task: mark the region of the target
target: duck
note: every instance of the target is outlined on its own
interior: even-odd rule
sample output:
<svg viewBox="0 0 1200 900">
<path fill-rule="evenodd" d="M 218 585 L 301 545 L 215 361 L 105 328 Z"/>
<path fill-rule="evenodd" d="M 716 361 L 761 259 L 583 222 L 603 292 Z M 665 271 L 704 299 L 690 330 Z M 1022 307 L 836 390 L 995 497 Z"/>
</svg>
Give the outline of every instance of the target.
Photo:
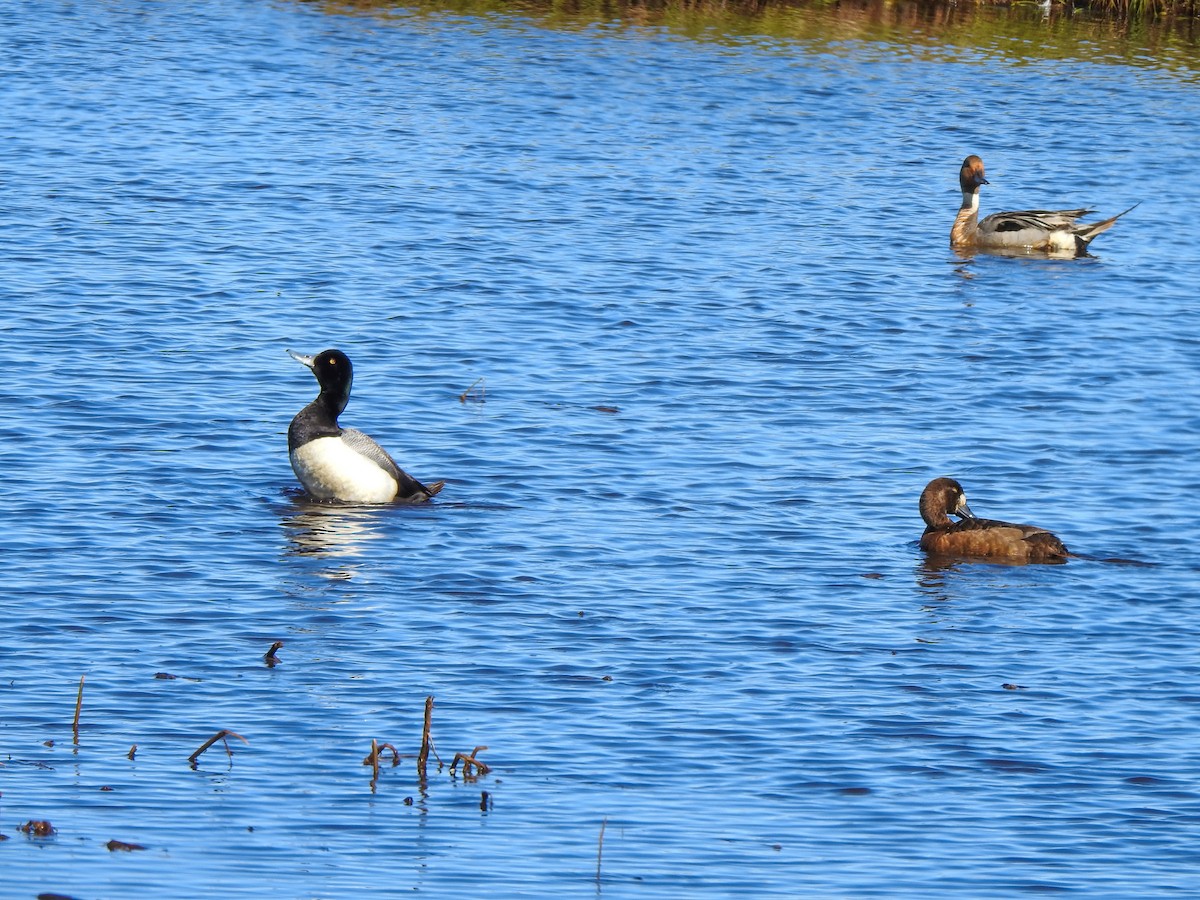
<svg viewBox="0 0 1200 900">
<path fill-rule="evenodd" d="M 1020 562 L 1060 562 L 1072 555 L 1060 539 L 1041 527 L 978 518 L 970 511 L 962 485 L 953 478 L 940 477 L 930 481 L 920 496 L 919 511 L 927 527 L 919 540 L 921 549 L 931 555 L 981 558 Z M 951 514 L 961 521 L 951 522 Z"/>
<path fill-rule="evenodd" d="M 346 354 L 337 349 L 329 349 L 310 357 L 287 349 L 289 355 L 312 371 L 320 387 L 319 395 L 292 419 L 288 432 L 289 457 L 294 472 L 308 494 L 315 499 L 370 504 L 394 502 L 417 503 L 427 501 L 442 489 L 444 481 L 424 485 L 406 473 L 378 443 L 361 431 L 339 426 L 338 419 L 348 404 L 353 377 L 352 363 Z"/>
<path fill-rule="evenodd" d="M 1036 210 L 994 213 L 978 221 L 979 192 L 981 185 L 987 184 L 983 162 L 978 155 L 969 155 L 963 161 L 959 177 L 963 200 L 951 229 L 950 242 L 954 250 L 978 250 L 1014 254 L 1034 253 L 1060 258 L 1087 257 L 1089 244 L 1095 237 L 1111 228 L 1118 219 L 1135 208 L 1138 204 L 1110 218 L 1095 223 L 1077 224 L 1077 220 L 1094 211 L 1086 208 L 1054 211 Z"/>
</svg>

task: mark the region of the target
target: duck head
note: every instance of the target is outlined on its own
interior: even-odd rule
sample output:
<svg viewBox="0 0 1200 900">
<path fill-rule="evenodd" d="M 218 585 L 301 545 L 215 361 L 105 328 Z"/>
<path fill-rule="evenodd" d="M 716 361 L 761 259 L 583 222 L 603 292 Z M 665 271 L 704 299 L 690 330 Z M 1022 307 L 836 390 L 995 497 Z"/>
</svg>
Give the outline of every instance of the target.
<svg viewBox="0 0 1200 900">
<path fill-rule="evenodd" d="M 940 477 L 931 481 L 923 491 L 920 500 L 920 513 L 927 526 L 946 526 L 949 522 L 949 516 L 953 515 L 961 519 L 971 519 L 976 518 L 969 508 L 963 489 L 957 481 L 948 477 Z"/>
</svg>

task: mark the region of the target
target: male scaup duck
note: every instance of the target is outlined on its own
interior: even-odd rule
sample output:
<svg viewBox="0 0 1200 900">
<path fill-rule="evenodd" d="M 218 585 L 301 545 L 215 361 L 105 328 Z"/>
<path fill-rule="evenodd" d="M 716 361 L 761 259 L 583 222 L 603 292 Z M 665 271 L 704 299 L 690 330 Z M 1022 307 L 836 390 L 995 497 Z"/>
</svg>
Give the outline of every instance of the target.
<svg viewBox="0 0 1200 900">
<path fill-rule="evenodd" d="M 1072 555 L 1058 538 L 1046 530 L 1033 526 L 976 518 L 968 507 L 963 489 L 955 479 L 939 476 L 925 487 L 920 499 L 920 513 L 927 526 L 920 540 L 921 549 L 933 555 L 989 558 L 1029 562 L 1049 562 L 1062 561 Z M 961 521 L 951 522 L 949 515 L 957 516 Z"/>
<path fill-rule="evenodd" d="M 340 350 L 330 349 L 314 356 L 306 356 L 287 350 L 288 354 L 312 370 L 320 386 L 319 395 L 293 418 L 288 431 L 289 457 L 294 471 L 308 493 L 317 500 L 336 500 L 355 503 L 424 502 L 442 489 L 444 481 L 425 486 L 404 472 L 384 449 L 367 435 L 355 429 L 339 427 L 337 419 L 348 403 L 353 378 L 351 362 Z"/>
<path fill-rule="evenodd" d="M 1056 211 L 1036 210 L 995 213 L 978 221 L 979 186 L 990 183 L 984 178 L 984 165 L 979 156 L 971 155 L 964 160 L 959 175 L 963 200 L 952 227 L 950 241 L 952 248 L 958 250 L 978 250 L 1005 253 L 1035 253 L 1068 258 L 1086 256 L 1089 243 L 1094 237 L 1107 230 L 1121 217 L 1136 206 L 1101 222 L 1079 225 L 1076 220 L 1092 212 L 1086 208 Z"/>
</svg>

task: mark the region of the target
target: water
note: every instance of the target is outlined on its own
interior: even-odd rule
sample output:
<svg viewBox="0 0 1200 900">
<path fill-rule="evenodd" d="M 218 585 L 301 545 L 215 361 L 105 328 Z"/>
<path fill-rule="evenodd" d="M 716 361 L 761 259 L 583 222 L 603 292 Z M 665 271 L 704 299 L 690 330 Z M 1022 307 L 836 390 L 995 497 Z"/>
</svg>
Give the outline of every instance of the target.
<svg viewBox="0 0 1200 900">
<path fill-rule="evenodd" d="M 400 896 L 666 897 L 1189 896 L 1200 890 L 1199 681 L 1193 498 L 1197 491 L 1198 262 L 1187 213 L 1200 203 L 1194 156 L 1199 118 L 1193 50 L 1081 44 L 1040 58 L 1033 43 L 987 38 L 958 48 L 900 28 L 817 40 L 603 21 L 403 10 L 355 14 L 310 3 L 18 3 L 0 10 L 5 124 L 0 259 L 7 361 L 0 418 L 6 504 L 0 806 L 5 897 Z M 305 503 L 287 463 L 285 429 L 316 384 L 286 353 L 338 346 L 354 358 L 357 378 L 345 421 L 375 435 L 417 478 L 450 482 L 434 504 L 417 508 L 328 508 Z M 1109 214 L 1143 201 L 1080 262 L 954 257 L 947 247 L 959 162 L 972 151 L 989 163 L 984 210 L 1088 203 Z M 920 488 L 942 473 L 960 478 L 977 513 L 1049 526 L 1080 553 L 1153 563 L 929 567 L 916 547 Z M 428 695 L 437 754 L 422 784 L 413 766 Z M 406 755 L 375 784 L 362 761 L 374 738 Z M 449 774 L 449 761 L 481 744 L 488 775 Z M 191 769 L 187 757 L 221 728 L 246 737 L 208 750 Z M 39 840 L 17 831 L 28 820 L 50 820 L 58 833 Z M 86 675 L 78 745 L 70 728 L 80 675 Z M 261 657 L 283 639 L 276 668 Z"/>
</svg>

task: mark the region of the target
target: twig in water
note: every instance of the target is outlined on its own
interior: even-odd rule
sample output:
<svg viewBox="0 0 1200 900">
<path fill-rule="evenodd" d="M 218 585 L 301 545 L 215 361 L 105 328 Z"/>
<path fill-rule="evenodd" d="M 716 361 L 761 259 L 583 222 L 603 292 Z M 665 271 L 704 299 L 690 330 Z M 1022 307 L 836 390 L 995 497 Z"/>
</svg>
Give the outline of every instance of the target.
<svg viewBox="0 0 1200 900">
<path fill-rule="evenodd" d="M 460 403 L 465 403 L 473 390 L 478 384 L 479 388 L 477 402 L 482 403 L 486 401 L 485 390 L 484 377 L 480 376 L 459 396 Z"/>
<path fill-rule="evenodd" d="M 388 750 L 393 753 L 392 767 L 398 765 L 400 756 L 394 746 L 389 743 L 384 743 L 380 744 L 373 738 L 371 754 L 364 758 L 362 765 L 378 765 L 377 759 L 379 755 Z"/>
<path fill-rule="evenodd" d="M 471 778 L 486 774 L 491 770 L 488 765 L 477 759 L 478 754 L 488 749 L 486 745 L 476 746 L 470 754 L 457 753 L 449 770 L 453 775 L 459 761 L 463 761 L 463 778 Z M 475 767 L 476 775 L 471 774 L 471 767 Z"/>
<path fill-rule="evenodd" d="M 81 676 L 78 690 L 72 729 L 73 733 L 74 743 L 78 745 L 79 736 L 78 732 L 82 701 L 85 676 Z"/>
<path fill-rule="evenodd" d="M 379 775 L 379 764 L 378 760 L 379 752 L 377 740 L 373 738 L 371 744 L 371 751 L 368 757 L 364 762 L 364 765 L 369 764 L 372 766 L 372 778 L 370 784 L 371 792 L 374 793 L 376 789 L 376 785 Z"/>
<path fill-rule="evenodd" d="M 362 765 L 371 765 L 373 770 L 372 778 L 370 783 L 372 792 L 374 792 L 379 775 L 379 755 L 389 749 L 393 754 L 392 765 L 394 767 L 398 765 L 400 755 L 394 746 L 389 743 L 379 744 L 376 739 L 372 739 L 371 753 L 363 760 Z"/>
<path fill-rule="evenodd" d="M 267 666 L 273 668 L 280 661 L 277 655 L 277 651 L 284 646 L 284 641 L 275 641 L 264 656 L 264 660 Z"/>
<path fill-rule="evenodd" d="M 223 729 L 217 733 L 198 748 L 189 758 L 189 762 L 195 768 L 198 757 L 219 740 L 224 740 L 226 737 L 231 736 L 238 738 L 248 745 L 248 740 L 241 735 L 229 730 Z M 225 745 L 227 754 L 232 758 L 232 753 L 226 740 Z"/>
<path fill-rule="evenodd" d="M 607 820 L 606 815 L 602 821 L 599 834 L 597 856 L 596 880 L 599 882 L 601 878 L 601 867 L 603 843 Z"/>
</svg>

